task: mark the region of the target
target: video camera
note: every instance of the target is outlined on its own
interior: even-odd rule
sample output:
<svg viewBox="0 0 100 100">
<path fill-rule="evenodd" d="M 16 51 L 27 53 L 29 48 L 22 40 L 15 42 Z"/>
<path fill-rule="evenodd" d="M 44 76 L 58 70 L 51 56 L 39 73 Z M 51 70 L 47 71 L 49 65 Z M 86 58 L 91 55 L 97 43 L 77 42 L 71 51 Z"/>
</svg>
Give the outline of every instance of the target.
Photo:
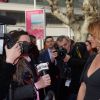
<svg viewBox="0 0 100 100">
<path fill-rule="evenodd" d="M 21 49 L 21 54 L 29 54 L 30 53 L 32 48 L 31 44 L 26 41 L 22 41 L 18 42 L 18 43 Z M 5 44 L 7 44 L 8 49 L 12 48 L 16 43 L 16 40 L 14 40 L 11 34 L 6 34 L 5 37 Z"/>
<path fill-rule="evenodd" d="M 59 53 L 58 54 L 57 58 L 60 59 L 64 59 L 67 53 L 67 50 L 65 48 L 61 47 L 60 47 L 56 44 L 55 43 L 54 48 L 57 50 L 55 52 Z"/>
</svg>

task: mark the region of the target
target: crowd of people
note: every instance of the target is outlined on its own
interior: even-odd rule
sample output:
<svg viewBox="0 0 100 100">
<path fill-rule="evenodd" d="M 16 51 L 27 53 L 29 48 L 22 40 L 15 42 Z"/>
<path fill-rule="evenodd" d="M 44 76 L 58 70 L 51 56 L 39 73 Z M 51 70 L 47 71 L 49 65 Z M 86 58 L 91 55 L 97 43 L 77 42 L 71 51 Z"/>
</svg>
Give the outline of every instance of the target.
<svg viewBox="0 0 100 100">
<path fill-rule="evenodd" d="M 58 36 L 56 40 L 51 36 L 47 36 L 44 40 L 44 47 L 43 49 L 39 51 L 36 44 L 36 37 L 29 35 L 26 31 L 20 30 L 14 30 L 5 35 L 4 46 L 4 50 L 2 55 L 0 55 L 0 100 L 99 100 L 100 98 L 100 87 L 99 70 L 100 62 L 99 64 L 100 52 L 100 20 L 97 20 L 89 25 L 88 30 L 89 33 L 87 37 L 86 42 L 76 42 L 68 37 L 63 35 L 59 36 Z M 38 71 L 37 66 L 38 65 L 42 63 L 47 63 L 48 67 L 47 71 L 45 68 L 40 71 Z"/>
</svg>

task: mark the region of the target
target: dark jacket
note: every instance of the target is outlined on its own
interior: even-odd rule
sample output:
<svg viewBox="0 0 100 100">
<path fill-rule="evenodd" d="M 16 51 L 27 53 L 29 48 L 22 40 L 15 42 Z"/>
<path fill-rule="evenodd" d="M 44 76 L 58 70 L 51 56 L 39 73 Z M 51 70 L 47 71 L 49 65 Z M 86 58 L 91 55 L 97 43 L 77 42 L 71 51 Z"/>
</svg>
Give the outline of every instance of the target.
<svg viewBox="0 0 100 100">
<path fill-rule="evenodd" d="M 71 67 L 71 82 L 70 86 L 71 92 L 77 94 L 78 90 L 80 86 L 80 78 L 84 68 L 84 66 L 89 56 L 88 51 L 87 51 L 85 43 L 81 42 L 77 42 L 73 47 L 72 51 L 71 52 L 71 57 L 69 61 L 68 62 L 68 66 Z"/>
<path fill-rule="evenodd" d="M 50 62 L 50 58 L 49 53 L 47 48 L 46 50 L 44 50 L 40 53 L 39 58 L 39 62 Z"/>
<path fill-rule="evenodd" d="M 8 93 L 9 87 L 12 77 L 13 73 L 15 70 L 15 68 L 12 64 L 4 62 L 0 60 L 0 100 L 1 100 L 6 97 L 7 93 Z"/>
</svg>

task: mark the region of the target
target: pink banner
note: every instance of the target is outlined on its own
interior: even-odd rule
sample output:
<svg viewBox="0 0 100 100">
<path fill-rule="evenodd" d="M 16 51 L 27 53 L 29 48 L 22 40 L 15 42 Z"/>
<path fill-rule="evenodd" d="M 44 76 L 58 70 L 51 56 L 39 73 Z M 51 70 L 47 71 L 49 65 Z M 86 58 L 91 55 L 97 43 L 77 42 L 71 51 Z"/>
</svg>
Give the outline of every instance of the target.
<svg viewBox="0 0 100 100">
<path fill-rule="evenodd" d="M 8 2 L 8 0 L 0 0 L 0 2 Z"/>
<path fill-rule="evenodd" d="M 44 10 L 42 9 L 35 9 L 37 10 L 27 11 L 25 13 L 26 27 L 26 31 L 30 34 L 36 36 L 37 39 L 44 39 L 45 37 L 45 17 Z"/>
</svg>

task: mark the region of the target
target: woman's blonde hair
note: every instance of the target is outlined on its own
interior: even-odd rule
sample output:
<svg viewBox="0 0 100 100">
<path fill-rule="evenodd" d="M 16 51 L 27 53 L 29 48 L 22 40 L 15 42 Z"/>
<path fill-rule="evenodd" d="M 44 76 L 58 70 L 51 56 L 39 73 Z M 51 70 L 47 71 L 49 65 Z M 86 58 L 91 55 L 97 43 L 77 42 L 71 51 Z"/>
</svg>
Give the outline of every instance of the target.
<svg viewBox="0 0 100 100">
<path fill-rule="evenodd" d="M 90 24 L 88 28 L 88 32 L 99 40 L 100 40 L 100 17 L 99 19 L 91 23 Z"/>
</svg>

